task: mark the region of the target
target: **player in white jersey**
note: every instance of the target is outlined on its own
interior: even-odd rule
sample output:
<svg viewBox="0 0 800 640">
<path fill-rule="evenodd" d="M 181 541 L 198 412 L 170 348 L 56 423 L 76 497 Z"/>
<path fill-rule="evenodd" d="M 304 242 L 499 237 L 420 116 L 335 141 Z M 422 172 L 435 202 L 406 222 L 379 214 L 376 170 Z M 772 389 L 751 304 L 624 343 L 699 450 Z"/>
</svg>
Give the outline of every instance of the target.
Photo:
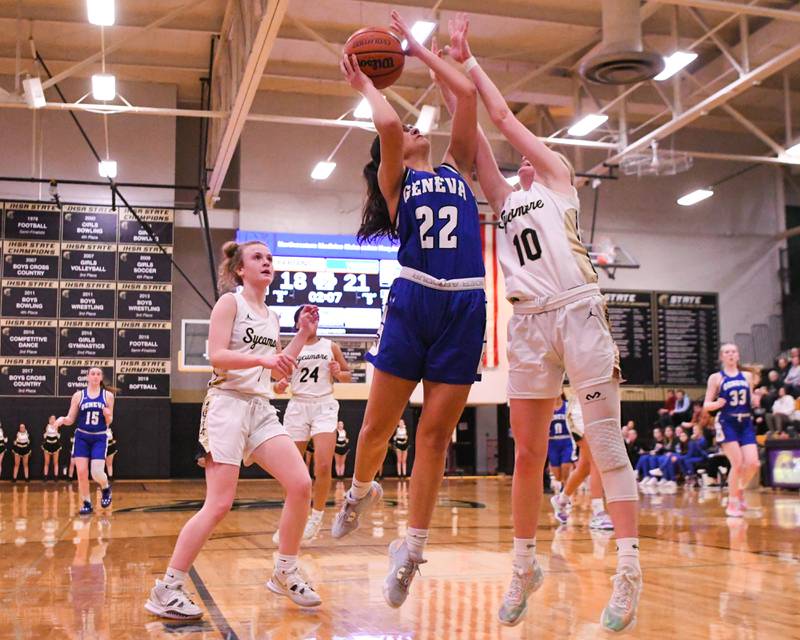
<svg viewBox="0 0 800 640">
<path fill-rule="evenodd" d="M 329 339 L 318 337 L 314 331 L 308 338 L 297 359 L 297 366 L 290 380 L 283 379 L 274 384 L 277 393 L 284 393 L 290 386 L 292 396 L 284 415 L 284 427 L 303 456 L 310 439 L 314 448 L 314 476 L 312 510 L 303 534 L 303 540 L 308 541 L 317 536 L 321 527 L 325 506 L 332 480 L 332 464 L 335 447 L 339 405 L 333 394 L 333 382 L 350 382 L 352 375 L 340 347 Z M 302 307 L 295 314 L 295 329 L 297 324 Z M 272 540 L 278 542 L 280 537 L 277 531 Z"/>
<path fill-rule="evenodd" d="M 318 606 L 322 600 L 297 567 L 297 556 L 311 494 L 311 480 L 302 458 L 281 424 L 269 400 L 272 396 L 271 376 L 278 379 L 291 375 L 303 344 L 316 329 L 319 314 L 316 307 L 306 305 L 300 315 L 298 332 L 285 350 L 281 351 L 278 316 L 264 304 L 266 291 L 274 276 L 271 252 L 262 242 L 253 241 L 240 244 L 228 241 L 223 248 L 225 258 L 220 267 L 220 289 L 229 291 L 242 284 L 241 292 L 224 294 L 217 302 L 211 314 L 209 330 L 208 351 L 213 370 L 201 416 L 199 441 L 205 452 L 206 497 L 202 508 L 182 528 L 164 577 L 156 582 L 144 607 L 153 614 L 171 619 L 197 619 L 203 613 L 183 589 L 190 567 L 215 527 L 231 509 L 238 484 L 240 465 L 255 462 L 279 481 L 287 495 L 280 523 L 281 537 L 275 568 L 267 586 L 273 592 L 287 597 L 300 606 Z"/>
<path fill-rule="evenodd" d="M 566 370 L 582 406 L 587 440 L 602 476 L 608 507 L 618 535 L 618 566 L 611 598 L 600 618 L 604 629 L 622 631 L 634 626 L 642 579 L 638 556 L 638 490 L 621 434 L 618 353 L 610 333 L 605 302 L 597 284 L 598 278 L 579 235 L 579 203 L 572 169 L 564 158 L 548 148 L 514 116 L 502 95 L 471 54 L 467 40 L 467 22 L 462 20 L 451 32 L 451 54 L 473 81 L 492 120 L 507 140 L 523 157 L 519 172 L 521 190 L 514 191 L 499 170 L 486 137 L 481 132 L 476 166 L 482 190 L 499 219 L 498 254 L 505 278 L 506 293 L 515 310 L 508 329 L 509 383 L 512 428 L 517 448 L 512 494 L 515 538 L 515 572 L 498 616 L 503 624 L 517 624 L 526 610 L 528 595 L 541 586 L 543 574 L 534 557 L 535 536 L 542 495 L 542 480 L 549 424 Z"/>
</svg>

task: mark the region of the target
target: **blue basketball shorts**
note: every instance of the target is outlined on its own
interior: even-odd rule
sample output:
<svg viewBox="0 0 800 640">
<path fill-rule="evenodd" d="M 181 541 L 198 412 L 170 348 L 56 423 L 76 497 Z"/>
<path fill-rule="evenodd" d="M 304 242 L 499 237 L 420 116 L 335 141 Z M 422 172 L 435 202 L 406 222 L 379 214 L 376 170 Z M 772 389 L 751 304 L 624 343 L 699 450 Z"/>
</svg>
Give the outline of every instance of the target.
<svg viewBox="0 0 800 640">
<path fill-rule="evenodd" d="M 550 439 L 548 445 L 548 459 L 550 466 L 556 467 L 573 462 L 574 454 L 574 446 L 573 441 L 569 438 L 562 438 L 560 439 Z"/>
<path fill-rule="evenodd" d="M 95 434 L 90 434 L 76 429 L 72 452 L 72 458 L 87 458 L 91 460 L 105 460 L 106 456 L 108 439 L 107 435 L 105 431 Z"/>
<path fill-rule="evenodd" d="M 398 277 L 393 284 L 388 299 L 376 347 L 365 358 L 379 370 L 412 381 L 424 380 L 460 385 L 469 385 L 480 379 L 479 370 L 485 338 L 486 316 L 485 290 L 479 289 L 444 291 L 435 289 Z"/>
<path fill-rule="evenodd" d="M 730 442 L 737 442 L 740 446 L 756 444 L 756 438 L 755 427 L 751 418 L 740 419 L 719 417 L 716 423 L 717 438 L 717 442 L 723 443 Z"/>
</svg>

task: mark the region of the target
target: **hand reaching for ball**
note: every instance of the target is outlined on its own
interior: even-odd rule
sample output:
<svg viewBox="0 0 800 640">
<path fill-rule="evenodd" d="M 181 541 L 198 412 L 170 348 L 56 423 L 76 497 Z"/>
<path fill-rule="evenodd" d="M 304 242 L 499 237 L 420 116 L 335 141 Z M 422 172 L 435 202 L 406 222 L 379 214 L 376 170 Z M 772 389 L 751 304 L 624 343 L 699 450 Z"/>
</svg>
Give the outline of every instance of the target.
<svg viewBox="0 0 800 640">
<path fill-rule="evenodd" d="M 340 65 L 340 68 L 349 85 L 358 92 L 363 94 L 369 87 L 373 85 L 372 81 L 360 68 L 356 55 L 343 55 Z"/>
<path fill-rule="evenodd" d="M 391 12 L 392 30 L 402 35 L 407 40 L 406 54 L 410 56 L 417 56 L 426 49 L 422 44 L 418 42 L 412 33 L 411 29 L 396 9 Z"/>
</svg>

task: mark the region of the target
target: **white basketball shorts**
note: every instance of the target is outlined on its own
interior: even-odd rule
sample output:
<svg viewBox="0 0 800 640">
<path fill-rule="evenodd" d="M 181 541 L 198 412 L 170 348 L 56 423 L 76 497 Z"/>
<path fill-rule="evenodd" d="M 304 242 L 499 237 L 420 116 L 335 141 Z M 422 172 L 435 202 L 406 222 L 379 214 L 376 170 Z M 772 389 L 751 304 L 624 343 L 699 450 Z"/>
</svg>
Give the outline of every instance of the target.
<svg viewBox="0 0 800 640">
<path fill-rule="evenodd" d="M 266 398 L 225 390 L 210 388 L 207 393 L 202 409 L 199 436 L 199 443 L 215 462 L 239 466 L 241 462 L 249 466 L 252 462 L 250 456 L 261 444 L 274 437 L 286 434 L 275 409 Z"/>
<path fill-rule="evenodd" d="M 577 299 L 557 308 L 536 312 L 518 302 L 508 326 L 508 358 L 509 364 L 508 397 L 518 399 L 537 399 L 556 398 L 561 394 L 565 370 L 572 388 L 579 390 L 619 377 L 619 354 L 612 337 L 607 316 L 605 300 L 601 294 L 596 293 Z"/>
<path fill-rule="evenodd" d="M 284 417 L 284 425 L 287 432 L 294 442 L 306 442 L 318 434 L 335 432 L 338 419 L 339 403 L 331 397 L 317 399 L 293 399 L 289 401 Z"/>
</svg>

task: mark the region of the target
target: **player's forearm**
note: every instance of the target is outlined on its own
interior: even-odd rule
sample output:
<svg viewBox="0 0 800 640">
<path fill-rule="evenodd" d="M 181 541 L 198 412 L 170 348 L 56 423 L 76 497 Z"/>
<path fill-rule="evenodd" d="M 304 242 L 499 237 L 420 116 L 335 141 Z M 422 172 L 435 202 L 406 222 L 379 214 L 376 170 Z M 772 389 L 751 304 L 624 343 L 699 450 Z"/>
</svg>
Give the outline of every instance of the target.
<svg viewBox="0 0 800 640">
<path fill-rule="evenodd" d="M 400 129 L 402 132 L 402 122 L 395 110 L 383 96 L 380 91 L 371 84 L 364 89 L 362 94 L 371 107 L 373 123 L 379 134 L 383 134 L 394 129 Z"/>
<path fill-rule="evenodd" d="M 296 360 L 309 338 L 311 332 L 300 330 L 294 336 L 287 346 L 282 351 L 282 353 Z"/>
<path fill-rule="evenodd" d="M 499 127 L 509 118 L 515 118 L 507 104 L 505 99 L 498 88 L 481 67 L 480 65 L 475 65 L 468 72 L 469 76 L 472 81 L 486 108 L 493 123 Z"/>
<path fill-rule="evenodd" d="M 447 62 L 433 53 L 428 48 L 423 48 L 418 57 L 434 72 L 442 83 L 453 93 L 456 100 L 469 99 L 477 99 L 477 91 L 475 85 L 457 69 Z"/>
<path fill-rule="evenodd" d="M 336 382 L 347 383 L 352 381 L 352 372 L 348 371 L 342 371 L 334 375 Z"/>
<path fill-rule="evenodd" d="M 227 349 L 220 349 L 209 354 L 209 360 L 214 368 L 223 370 L 244 369 L 252 368 L 262 366 L 261 359 L 257 356 L 249 354 L 244 354 Z"/>
</svg>

